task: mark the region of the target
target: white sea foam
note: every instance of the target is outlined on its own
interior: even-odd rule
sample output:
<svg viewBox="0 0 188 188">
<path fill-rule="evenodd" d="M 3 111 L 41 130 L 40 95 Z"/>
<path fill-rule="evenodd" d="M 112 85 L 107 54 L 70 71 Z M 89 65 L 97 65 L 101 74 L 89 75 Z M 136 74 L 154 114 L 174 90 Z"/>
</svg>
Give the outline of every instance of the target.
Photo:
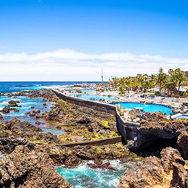
<svg viewBox="0 0 188 188">
<path fill-rule="evenodd" d="M 0 106 L 3 105 L 8 105 L 8 101 L 2 101 L 4 102 L 0 102 Z"/>
<path fill-rule="evenodd" d="M 41 86 L 41 88 L 52 89 L 62 87 L 61 85 L 53 85 L 49 86 Z"/>
</svg>

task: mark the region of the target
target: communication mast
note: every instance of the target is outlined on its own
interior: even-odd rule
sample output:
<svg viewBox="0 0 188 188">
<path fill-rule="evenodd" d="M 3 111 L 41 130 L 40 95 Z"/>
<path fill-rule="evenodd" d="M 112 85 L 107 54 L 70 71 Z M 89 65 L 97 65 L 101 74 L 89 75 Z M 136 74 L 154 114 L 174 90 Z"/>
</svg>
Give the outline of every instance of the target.
<svg viewBox="0 0 188 188">
<path fill-rule="evenodd" d="M 103 67 L 102 70 L 101 81 L 102 85 L 101 83 L 103 89 Z"/>
</svg>

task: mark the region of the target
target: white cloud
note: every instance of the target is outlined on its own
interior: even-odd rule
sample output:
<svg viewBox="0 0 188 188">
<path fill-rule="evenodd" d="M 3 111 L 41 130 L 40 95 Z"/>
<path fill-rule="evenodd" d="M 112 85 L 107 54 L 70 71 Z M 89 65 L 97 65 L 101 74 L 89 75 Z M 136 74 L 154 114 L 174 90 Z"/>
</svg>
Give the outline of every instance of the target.
<svg viewBox="0 0 188 188">
<path fill-rule="evenodd" d="M 163 67 L 166 72 L 170 68 L 180 68 L 184 70 L 188 69 L 188 58 L 170 58 L 159 56 L 160 55 L 155 56 L 146 54 L 138 55 L 126 52 L 124 53 L 112 53 L 94 54 L 90 54 L 78 52 L 72 50 L 64 49 L 60 49 L 58 50 L 35 54 L 19 53 L 12 53 L 0 54 L 0 80 L 5 81 L 9 81 L 46 80 L 69 81 L 73 80 L 78 81 L 96 80 L 100 80 L 101 72 L 102 67 L 104 71 L 104 77 L 106 81 L 112 76 L 132 76 L 138 73 L 148 73 L 146 74 L 156 73 L 160 67 Z"/>
</svg>

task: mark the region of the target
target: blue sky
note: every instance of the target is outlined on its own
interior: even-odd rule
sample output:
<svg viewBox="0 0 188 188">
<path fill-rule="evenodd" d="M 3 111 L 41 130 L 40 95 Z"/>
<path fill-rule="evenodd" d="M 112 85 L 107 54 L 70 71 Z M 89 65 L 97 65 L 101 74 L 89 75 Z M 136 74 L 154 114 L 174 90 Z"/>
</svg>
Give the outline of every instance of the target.
<svg viewBox="0 0 188 188">
<path fill-rule="evenodd" d="M 78 68 L 82 66 L 85 70 L 82 77 L 74 77 L 74 79 L 91 80 L 98 80 L 98 70 L 105 66 L 116 66 L 120 68 L 117 71 L 117 76 L 125 76 L 135 73 L 128 71 L 141 62 L 136 60 L 141 55 L 148 55 L 150 62 L 155 64 L 156 69 L 163 65 L 167 69 L 171 66 L 176 69 L 179 61 L 183 61 L 181 68 L 187 69 L 188 47 L 188 0 L 0 0 L 0 62 L 4 68 L 3 72 L 8 73 L 9 77 L 1 74 L 0 79 L 23 80 L 29 79 L 32 80 L 32 74 L 36 73 L 36 79 L 40 80 L 44 79 L 51 80 L 51 75 L 40 77 L 43 72 L 38 68 L 39 73 L 29 72 L 24 77 L 19 77 L 20 73 L 14 77 L 9 75 L 13 73 L 7 70 L 12 66 L 12 58 L 20 56 L 21 60 L 19 58 L 13 65 L 27 64 L 29 69 L 29 62 L 34 62 L 36 68 L 39 63 L 31 58 L 32 55 L 39 56 L 44 53 L 48 53 L 46 62 L 56 65 L 62 61 L 62 68 L 65 67 L 65 73 L 72 68 L 66 69 L 66 67 L 71 65 L 70 60 L 71 58 L 65 55 L 62 57 L 55 57 L 54 54 L 60 53 L 70 54 L 68 50 L 71 50 L 75 53 L 70 53 L 77 57 L 78 53 L 82 53 L 89 57 L 89 59 L 80 58 L 76 59 Z M 148 59 L 144 57 L 143 65 L 145 72 L 151 72 L 153 65 L 147 65 Z M 75 70 L 63 77 L 55 77 L 52 79 L 71 80 L 70 77 L 77 72 Z M 130 58 L 121 59 L 122 53 L 129 53 L 136 58 L 132 61 Z M 95 73 L 87 75 L 87 68 L 97 67 Z M 110 75 L 114 74 L 113 69 L 106 70 L 106 80 Z M 162 56 L 161 62 L 154 60 L 150 60 L 153 56 L 157 57 Z M 116 53 L 118 61 L 108 57 Z M 100 54 L 109 54 L 105 61 Z M 126 69 L 127 65 L 131 63 L 135 66 Z M 4 57 L 8 58 L 11 57 L 9 61 L 5 62 Z M 94 59 L 90 56 L 95 53 Z M 27 58 L 23 57 L 23 52 Z M 89 67 L 89 63 L 94 63 Z M 145 70 L 145 66 L 150 68 Z M 64 58 L 66 56 L 67 64 Z M 124 73 L 121 68 L 125 69 Z"/>
</svg>

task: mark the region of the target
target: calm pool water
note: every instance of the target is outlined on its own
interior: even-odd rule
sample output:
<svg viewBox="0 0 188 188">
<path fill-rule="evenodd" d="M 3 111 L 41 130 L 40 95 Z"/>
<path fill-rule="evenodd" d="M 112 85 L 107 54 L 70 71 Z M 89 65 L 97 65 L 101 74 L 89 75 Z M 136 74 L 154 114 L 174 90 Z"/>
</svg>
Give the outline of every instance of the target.
<svg viewBox="0 0 188 188">
<path fill-rule="evenodd" d="M 103 99 L 108 100 L 113 100 L 118 99 L 116 97 L 108 96 L 93 95 L 80 94 L 76 94 L 74 95 L 70 95 L 70 96 L 79 98 L 83 99 L 92 100 L 92 99 L 97 100 Z"/>
<path fill-rule="evenodd" d="M 170 110 L 171 112 L 171 108 L 163 105 L 153 104 L 149 104 L 133 103 L 127 102 L 124 102 L 120 103 L 111 103 L 115 105 L 118 104 L 124 108 L 130 109 L 139 108 L 144 108 L 142 109 L 146 112 L 154 113 L 152 112 L 157 112 L 161 111 L 163 113 L 167 113 L 165 114 L 169 115 L 171 114 Z"/>
<path fill-rule="evenodd" d="M 88 167 L 86 163 L 84 164 L 82 164 L 77 167 L 73 169 L 69 169 L 61 167 L 56 167 L 56 169 L 61 176 L 63 177 L 76 188 L 91 188 L 89 187 L 98 188 L 114 188 L 118 185 L 120 180 L 120 176 L 127 170 L 131 168 L 131 165 L 127 163 L 121 164 L 120 164 L 118 160 L 113 160 L 115 161 L 111 162 L 111 166 L 118 169 L 118 171 L 113 171 L 105 169 L 93 169 Z"/>
<path fill-rule="evenodd" d="M 82 92 L 91 93 L 96 93 L 96 90 L 92 89 L 82 89 Z"/>
</svg>

